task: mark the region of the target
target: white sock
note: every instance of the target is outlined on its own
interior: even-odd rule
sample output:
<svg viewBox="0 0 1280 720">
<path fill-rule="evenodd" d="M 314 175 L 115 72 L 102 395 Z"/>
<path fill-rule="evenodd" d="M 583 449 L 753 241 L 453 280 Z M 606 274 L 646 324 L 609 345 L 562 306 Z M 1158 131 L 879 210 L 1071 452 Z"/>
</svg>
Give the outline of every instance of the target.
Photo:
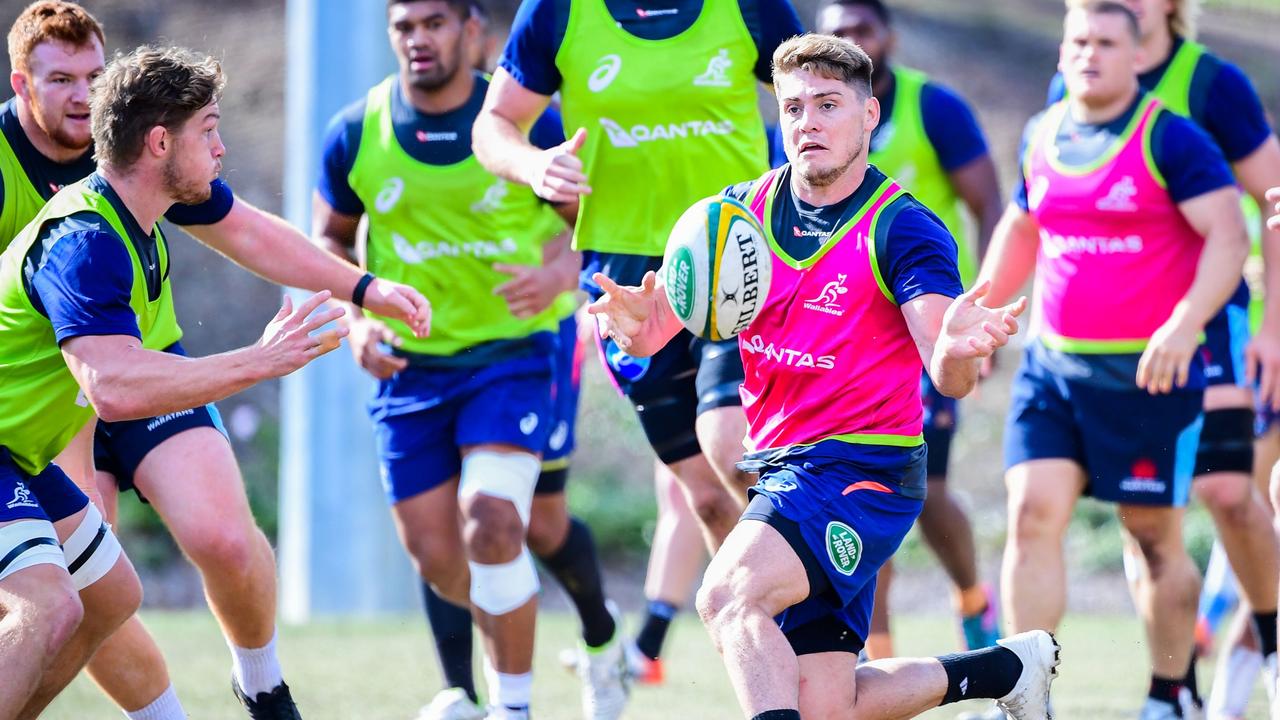
<svg viewBox="0 0 1280 720">
<path fill-rule="evenodd" d="M 187 720 L 188 716 L 182 706 L 171 683 L 158 698 L 140 710 L 124 713 L 130 720 Z"/>
<path fill-rule="evenodd" d="M 272 639 L 265 646 L 255 649 L 240 648 L 229 643 L 233 658 L 233 675 L 244 694 L 252 700 L 260 693 L 269 693 L 283 682 L 282 672 L 276 652 L 276 635 L 273 631 Z"/>
<path fill-rule="evenodd" d="M 512 674 L 498 672 L 486 662 L 485 672 L 491 704 L 514 709 L 528 708 L 531 700 L 532 680 L 532 673 Z"/>
</svg>

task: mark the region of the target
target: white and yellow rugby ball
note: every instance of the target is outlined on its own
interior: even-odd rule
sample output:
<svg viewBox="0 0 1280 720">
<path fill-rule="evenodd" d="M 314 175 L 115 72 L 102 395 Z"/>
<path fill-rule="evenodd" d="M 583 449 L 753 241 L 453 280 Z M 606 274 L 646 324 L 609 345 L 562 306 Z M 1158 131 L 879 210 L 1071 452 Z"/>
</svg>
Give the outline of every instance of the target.
<svg viewBox="0 0 1280 720">
<path fill-rule="evenodd" d="M 663 278 L 666 294 L 671 307 L 686 329 L 701 338 L 717 341 L 735 337 L 750 325 L 758 315 L 768 294 L 771 280 L 772 259 L 762 227 L 749 209 L 736 199 L 718 195 L 698 201 L 683 213 L 670 233 L 664 257 Z"/>
</svg>

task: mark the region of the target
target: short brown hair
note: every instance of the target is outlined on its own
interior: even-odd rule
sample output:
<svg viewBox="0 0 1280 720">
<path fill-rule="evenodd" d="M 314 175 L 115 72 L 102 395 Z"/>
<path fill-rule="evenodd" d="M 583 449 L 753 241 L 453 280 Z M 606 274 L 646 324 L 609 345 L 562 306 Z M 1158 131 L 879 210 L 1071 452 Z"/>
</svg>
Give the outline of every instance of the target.
<svg viewBox="0 0 1280 720">
<path fill-rule="evenodd" d="M 1115 0 L 1068 0 L 1068 9 L 1080 9 L 1088 15 L 1112 15 L 1121 17 L 1125 22 L 1126 27 L 1134 41 L 1141 41 L 1141 33 L 1139 21 L 1136 14 L 1126 5 Z"/>
<path fill-rule="evenodd" d="M 95 37 L 100 45 L 105 45 L 104 33 L 101 26 L 93 16 L 77 4 L 60 0 L 39 0 L 27 6 L 19 15 L 11 27 L 8 36 L 8 49 L 10 64 L 13 69 L 24 73 L 29 72 L 29 57 L 35 47 L 44 42 L 53 41 L 65 42 L 78 49 L 90 45 Z"/>
<path fill-rule="evenodd" d="M 826 78 L 840 80 L 852 87 L 865 97 L 871 94 L 872 61 L 862 49 L 850 41 L 830 35 L 807 33 L 790 38 L 777 47 L 772 57 L 772 71 L 774 76 L 803 70 Z"/>
<path fill-rule="evenodd" d="M 172 129 L 181 126 L 202 108 L 218 100 L 225 82 L 220 64 L 212 57 L 182 48 L 143 46 L 126 55 L 118 54 L 91 87 L 90 101 L 92 133 L 96 148 L 95 158 L 102 164 L 122 168 L 136 160 L 142 152 L 146 134 L 157 125 Z"/>
</svg>

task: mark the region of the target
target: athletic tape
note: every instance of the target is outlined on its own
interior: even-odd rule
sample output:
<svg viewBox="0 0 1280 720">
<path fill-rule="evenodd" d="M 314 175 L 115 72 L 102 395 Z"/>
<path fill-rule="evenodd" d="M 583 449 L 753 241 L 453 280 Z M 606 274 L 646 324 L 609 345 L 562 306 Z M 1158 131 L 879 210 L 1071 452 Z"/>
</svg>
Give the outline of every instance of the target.
<svg viewBox="0 0 1280 720">
<path fill-rule="evenodd" d="M 96 506 L 90 503 L 80 524 L 63 545 L 66 565 L 77 591 L 83 590 L 99 580 L 114 566 L 122 551 L 118 540 Z"/>
<path fill-rule="evenodd" d="M 61 549 L 58 544 L 54 527 L 49 521 L 32 519 L 18 521 L 0 528 L 0 580 L 26 568 L 41 564 L 50 564 L 65 568 L 65 560 Z"/>
<path fill-rule="evenodd" d="M 475 606 L 489 615 L 500 616 L 519 608 L 538 592 L 540 586 L 534 561 L 527 548 L 523 548 L 520 555 L 509 563 L 491 564 L 469 563 L 471 578 L 470 598 Z"/>
<path fill-rule="evenodd" d="M 469 454 L 462 462 L 459 496 L 465 499 L 480 494 L 506 499 L 514 504 L 525 527 L 528 526 L 534 490 L 541 468 L 540 463 L 536 456 L 524 453 L 501 453 L 489 451 L 477 451 Z"/>
</svg>

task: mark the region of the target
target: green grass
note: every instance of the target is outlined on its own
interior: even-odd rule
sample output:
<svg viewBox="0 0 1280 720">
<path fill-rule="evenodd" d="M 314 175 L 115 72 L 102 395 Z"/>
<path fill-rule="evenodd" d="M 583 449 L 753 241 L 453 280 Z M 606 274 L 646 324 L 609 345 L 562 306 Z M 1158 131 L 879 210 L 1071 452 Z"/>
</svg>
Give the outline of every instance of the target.
<svg viewBox="0 0 1280 720">
<path fill-rule="evenodd" d="M 392 620 L 315 623 L 306 627 L 282 627 L 281 648 L 287 676 L 307 720 L 409 720 L 437 688 L 438 678 L 425 624 L 418 616 Z M 1069 617 L 1059 636 L 1064 648 L 1061 678 L 1054 686 L 1054 703 L 1059 718 L 1099 720 L 1134 717 L 1146 689 L 1147 658 L 1136 621 L 1125 615 Z M 626 717 L 630 720 L 668 720 L 740 718 L 722 666 L 697 622 L 687 615 L 678 620 L 668 645 L 667 684 L 660 689 L 638 688 Z M 205 613 L 148 612 L 144 618 L 166 653 L 179 695 L 193 718 L 239 720 L 244 717 L 228 690 L 229 657 L 215 624 Z M 571 642 L 577 623 L 565 613 L 540 617 L 534 705 L 538 720 L 568 720 L 580 717 L 577 681 L 556 665 L 556 652 Z M 952 651 L 957 635 L 950 619 L 940 615 L 914 618 L 898 617 L 895 626 L 900 654 L 932 654 Z M 121 717 L 91 683 L 82 676 L 61 696 L 43 717 L 59 720 Z M 981 707 L 974 702 L 936 710 L 923 717 L 935 720 L 954 717 L 956 711 Z M 1265 700 L 1258 689 L 1249 717 L 1265 718 Z M 1208 688 L 1208 667 L 1202 670 L 1202 684 Z"/>
</svg>

